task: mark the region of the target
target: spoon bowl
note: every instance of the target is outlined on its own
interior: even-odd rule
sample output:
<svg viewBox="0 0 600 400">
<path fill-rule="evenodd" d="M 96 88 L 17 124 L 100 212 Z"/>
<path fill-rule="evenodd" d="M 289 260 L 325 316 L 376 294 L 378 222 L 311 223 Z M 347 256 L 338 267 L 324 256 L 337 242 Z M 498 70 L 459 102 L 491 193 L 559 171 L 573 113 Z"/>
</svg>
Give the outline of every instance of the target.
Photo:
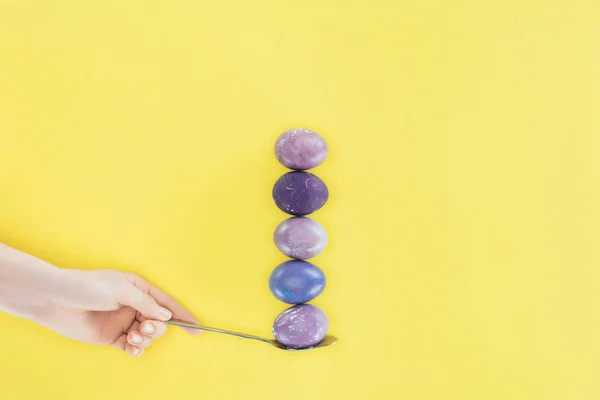
<svg viewBox="0 0 600 400">
<path fill-rule="evenodd" d="M 314 346 L 307 348 L 291 348 L 284 345 L 273 339 L 269 339 L 251 335 L 214 328 L 213 328 L 173 319 L 165 322 L 168 325 L 178 326 L 184 328 L 195 329 L 230 335 L 243 338 L 260 341 L 268 344 L 280 350 L 289 351 L 300 351 L 317 349 L 331 346 L 336 343 L 338 339 L 333 336 L 327 336 L 319 343 Z"/>
</svg>

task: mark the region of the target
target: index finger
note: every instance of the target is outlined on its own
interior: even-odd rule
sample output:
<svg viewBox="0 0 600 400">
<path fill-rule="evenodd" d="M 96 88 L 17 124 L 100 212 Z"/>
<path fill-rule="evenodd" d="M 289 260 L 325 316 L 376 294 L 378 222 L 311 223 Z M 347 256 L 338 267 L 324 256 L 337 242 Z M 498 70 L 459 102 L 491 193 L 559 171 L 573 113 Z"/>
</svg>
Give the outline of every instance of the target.
<svg viewBox="0 0 600 400">
<path fill-rule="evenodd" d="M 182 305 L 170 295 L 146 281 L 143 278 L 137 277 L 135 284 L 143 289 L 161 305 L 171 311 L 174 318 L 187 322 L 198 324 L 199 323 L 198 319 Z M 200 334 L 202 330 L 183 328 L 181 328 L 190 334 L 196 336 Z"/>
</svg>

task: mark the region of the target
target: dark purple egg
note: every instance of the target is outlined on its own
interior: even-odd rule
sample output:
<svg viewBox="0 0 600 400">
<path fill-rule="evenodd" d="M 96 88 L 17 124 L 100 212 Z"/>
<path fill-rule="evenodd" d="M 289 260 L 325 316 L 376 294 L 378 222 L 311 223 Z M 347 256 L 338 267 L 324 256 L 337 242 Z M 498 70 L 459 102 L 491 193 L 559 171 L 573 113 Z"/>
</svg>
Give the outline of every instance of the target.
<svg viewBox="0 0 600 400">
<path fill-rule="evenodd" d="M 324 139 L 315 132 L 302 128 L 295 128 L 287 131 L 280 135 L 275 144 L 275 153 L 276 157 L 281 164 L 291 169 L 298 170 L 304 170 L 313 168 L 323 163 L 328 153 L 328 147 Z"/>
<path fill-rule="evenodd" d="M 323 311 L 315 306 L 310 304 L 300 304 L 292 307 L 282 312 L 275 320 L 273 326 L 273 333 L 276 340 L 282 344 L 290 348 L 302 349 L 313 347 L 322 341 L 326 335 L 328 330 L 329 324 L 327 317 Z"/>
<path fill-rule="evenodd" d="M 318 177 L 310 173 L 302 171 L 294 171 L 285 174 L 278 179 L 273 188 L 273 198 L 278 207 L 283 211 L 289 214 L 299 216 L 311 214 L 320 209 L 327 201 L 329 196 L 326 184 Z"/>
<path fill-rule="evenodd" d="M 291 260 L 283 263 L 273 270 L 270 276 L 269 283 L 269 287 L 273 295 L 281 301 L 290 304 L 300 304 L 308 302 L 315 298 L 322 293 L 326 285 L 326 279 L 322 270 L 316 266 L 308 262 L 297 260 Z"/>
<path fill-rule="evenodd" d="M 289 257 L 299 259 L 309 259 L 318 255 L 323 251 L 328 242 L 328 236 L 327 232 L 323 226 L 313 219 L 302 217 L 293 217 L 282 222 L 276 229 L 274 235 L 274 241 L 278 249 L 284 254 Z"/>
</svg>

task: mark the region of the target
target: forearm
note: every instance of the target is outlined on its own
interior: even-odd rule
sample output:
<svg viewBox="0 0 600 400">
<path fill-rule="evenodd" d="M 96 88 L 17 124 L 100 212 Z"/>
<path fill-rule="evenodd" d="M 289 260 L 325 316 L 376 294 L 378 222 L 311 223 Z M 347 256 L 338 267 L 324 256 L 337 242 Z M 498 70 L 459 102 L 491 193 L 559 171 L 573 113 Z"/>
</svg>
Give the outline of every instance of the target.
<svg viewBox="0 0 600 400">
<path fill-rule="evenodd" d="M 21 252 L 0 243 L 0 310 L 26 319 L 35 320 L 47 309 L 51 306 L 54 299 L 52 294 L 56 292 L 56 288 L 62 286 L 61 281 L 63 275 L 62 270 L 37 258 Z"/>
</svg>

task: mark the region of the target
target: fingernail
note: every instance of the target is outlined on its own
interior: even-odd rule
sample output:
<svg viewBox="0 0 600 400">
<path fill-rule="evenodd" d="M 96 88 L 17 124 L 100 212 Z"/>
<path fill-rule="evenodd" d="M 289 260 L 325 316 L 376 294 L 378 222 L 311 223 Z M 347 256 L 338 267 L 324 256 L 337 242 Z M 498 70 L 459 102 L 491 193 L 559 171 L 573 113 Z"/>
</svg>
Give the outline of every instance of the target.
<svg viewBox="0 0 600 400">
<path fill-rule="evenodd" d="M 152 333 L 156 330 L 155 329 L 154 325 L 150 323 L 146 323 L 142 330 L 143 333 L 151 334 Z"/>
<path fill-rule="evenodd" d="M 132 342 L 137 344 L 142 343 L 143 339 L 142 336 L 136 333 L 134 333 L 132 337 Z"/>
<path fill-rule="evenodd" d="M 140 350 L 139 348 L 135 347 L 133 347 L 132 351 L 132 355 L 136 356 L 137 355 L 139 354 Z"/>
<path fill-rule="evenodd" d="M 172 315 L 172 313 L 170 311 L 165 308 L 162 308 L 161 306 L 160 312 L 163 317 L 168 320 L 171 319 Z"/>
</svg>

